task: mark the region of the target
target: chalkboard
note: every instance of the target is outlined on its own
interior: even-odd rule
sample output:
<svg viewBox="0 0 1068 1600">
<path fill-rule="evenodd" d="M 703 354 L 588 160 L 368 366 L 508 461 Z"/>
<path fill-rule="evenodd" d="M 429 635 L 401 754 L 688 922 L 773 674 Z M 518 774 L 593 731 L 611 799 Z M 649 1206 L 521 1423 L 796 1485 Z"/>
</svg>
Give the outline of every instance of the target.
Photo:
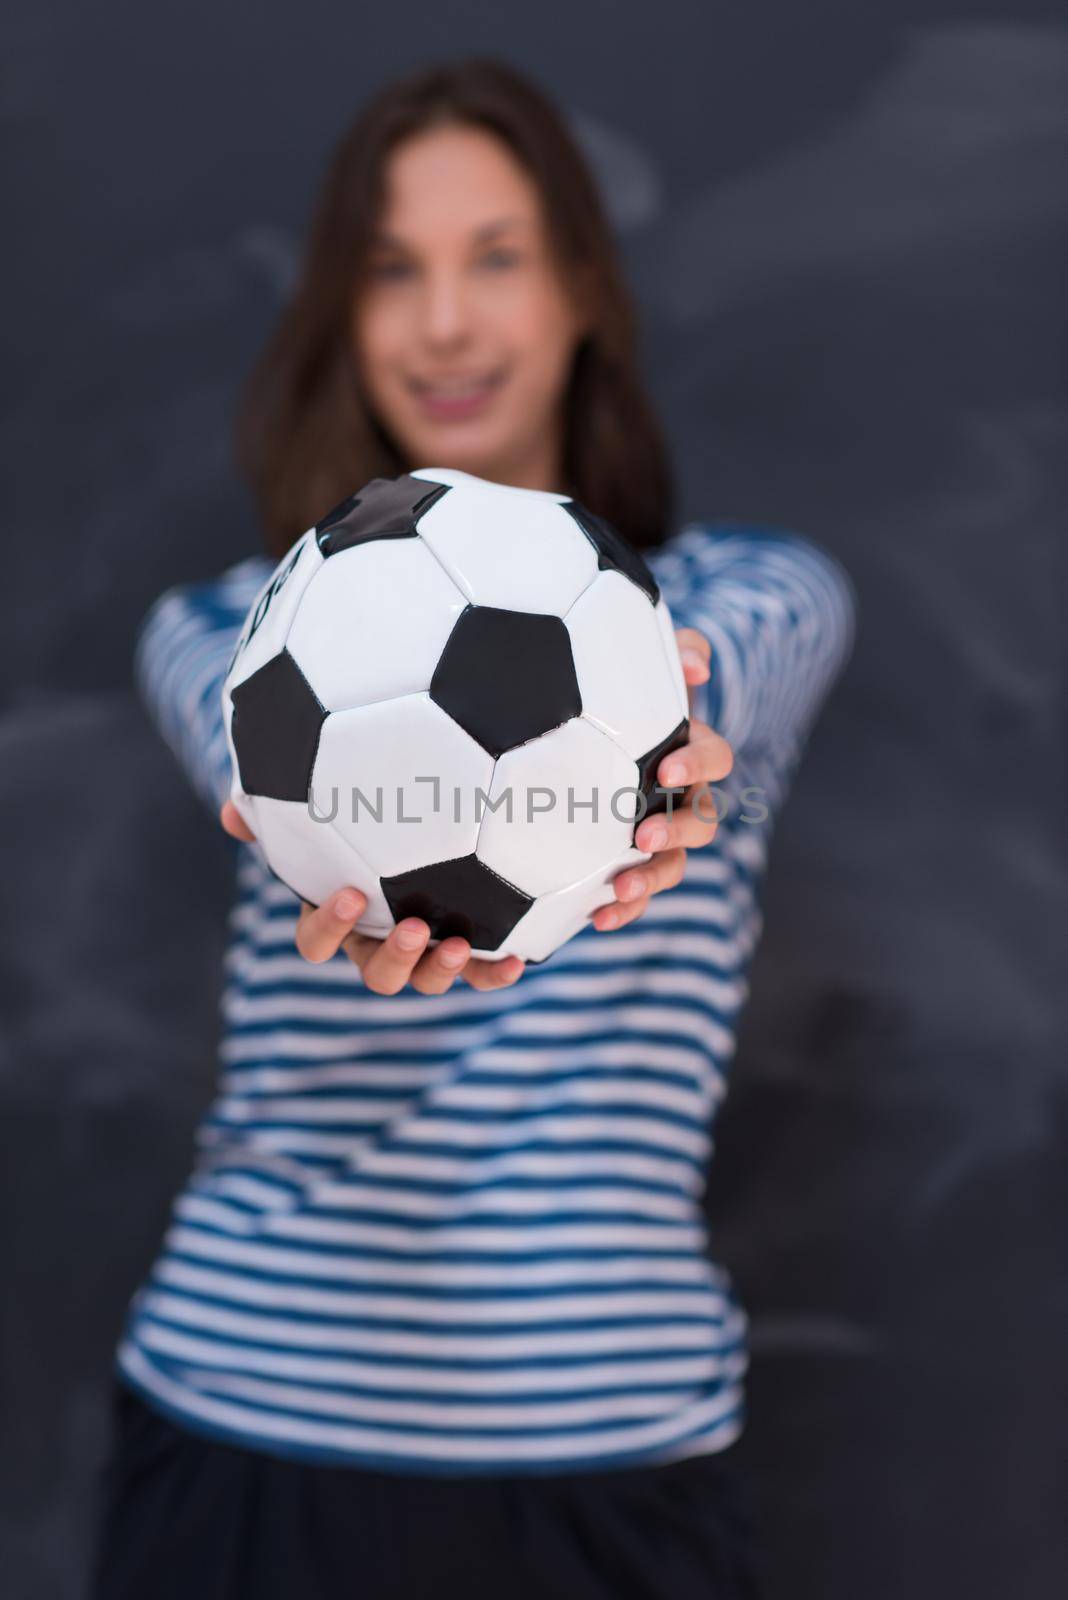
<svg viewBox="0 0 1068 1600">
<path fill-rule="evenodd" d="M 234 396 L 283 299 L 324 157 L 359 101 L 385 78 L 439 54 L 501 53 L 554 91 L 595 162 L 640 302 L 647 369 L 676 453 L 685 518 L 732 518 L 807 532 L 846 562 L 861 602 L 855 656 L 820 720 L 773 843 L 766 921 L 707 1196 L 714 1237 L 751 1315 L 750 1417 L 738 1451 L 756 1489 L 776 1600 L 996 1600 L 1064 1594 L 1068 1581 L 1064 1508 L 1066 1088 L 1062 1042 L 1064 855 L 1058 763 L 1066 394 L 1061 370 L 1068 33 L 1033 6 L 702 6 L 407 4 L 370 13 L 320 4 L 135 9 L 15 0 L 2 26 L 8 169 L 4 247 L 6 508 L 0 719 L 2 1034 L 6 1399 L 0 1527 L 9 1592 L 33 1600 L 81 1595 L 112 1348 L 126 1300 L 148 1266 L 210 1092 L 229 878 L 227 842 L 189 791 L 130 689 L 132 634 L 150 599 L 175 580 L 209 576 L 258 546 L 259 534 L 228 454 Z"/>
</svg>

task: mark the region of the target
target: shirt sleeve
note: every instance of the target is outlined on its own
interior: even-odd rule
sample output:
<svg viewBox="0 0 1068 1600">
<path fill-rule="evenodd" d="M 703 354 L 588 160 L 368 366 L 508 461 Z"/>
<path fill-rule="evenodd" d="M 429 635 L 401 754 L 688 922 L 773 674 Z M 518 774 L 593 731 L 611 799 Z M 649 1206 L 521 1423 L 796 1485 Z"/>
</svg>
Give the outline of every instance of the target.
<svg viewBox="0 0 1068 1600">
<path fill-rule="evenodd" d="M 747 768 L 762 767 L 784 785 L 791 774 L 822 703 L 853 652 L 858 605 L 854 583 L 839 560 L 805 535 L 723 525 L 686 527 L 663 551 L 664 594 L 677 627 L 692 626 L 702 632 L 711 644 L 711 678 L 692 692 L 693 711 L 726 739 Z"/>
<path fill-rule="evenodd" d="M 133 674 L 136 687 L 163 737 L 172 750 L 196 792 L 215 813 L 227 797 L 230 787 L 230 761 L 222 717 L 221 690 L 241 628 L 254 600 L 273 570 L 268 559 L 254 555 L 231 567 L 215 580 L 173 586 L 152 603 L 140 625 L 134 645 Z"/>
</svg>

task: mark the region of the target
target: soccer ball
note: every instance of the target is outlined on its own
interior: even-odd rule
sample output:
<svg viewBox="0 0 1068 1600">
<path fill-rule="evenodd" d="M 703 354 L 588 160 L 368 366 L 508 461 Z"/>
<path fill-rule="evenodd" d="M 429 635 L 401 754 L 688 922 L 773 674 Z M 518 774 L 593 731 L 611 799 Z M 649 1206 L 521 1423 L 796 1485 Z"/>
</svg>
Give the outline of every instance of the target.
<svg viewBox="0 0 1068 1600">
<path fill-rule="evenodd" d="M 255 834 L 270 869 L 298 896 L 316 906 L 347 883 L 368 897 L 355 931 L 383 938 L 406 915 L 427 920 L 433 942 L 460 933 L 480 958 L 543 961 L 614 897 L 611 879 L 626 866 L 650 859 L 633 844 L 636 823 L 668 802 L 655 780 L 660 759 L 688 738 L 688 699 L 669 611 L 645 562 L 607 523 L 564 495 L 497 485 L 457 470 L 428 468 L 367 484 L 299 538 L 261 590 L 241 631 L 222 690 L 223 710 L 233 767 L 232 801 Z"/>
</svg>

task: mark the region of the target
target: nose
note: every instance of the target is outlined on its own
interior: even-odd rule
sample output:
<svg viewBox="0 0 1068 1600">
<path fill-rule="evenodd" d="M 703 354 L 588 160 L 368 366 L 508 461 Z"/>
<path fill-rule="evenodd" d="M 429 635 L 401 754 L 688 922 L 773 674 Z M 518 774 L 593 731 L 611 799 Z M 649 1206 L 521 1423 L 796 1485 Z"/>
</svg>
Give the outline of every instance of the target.
<svg viewBox="0 0 1068 1600">
<path fill-rule="evenodd" d="M 471 322 L 471 307 L 468 292 L 460 273 L 446 269 L 427 274 L 421 308 L 421 330 L 427 343 L 434 346 L 451 346 L 463 342 L 470 330 Z"/>
</svg>

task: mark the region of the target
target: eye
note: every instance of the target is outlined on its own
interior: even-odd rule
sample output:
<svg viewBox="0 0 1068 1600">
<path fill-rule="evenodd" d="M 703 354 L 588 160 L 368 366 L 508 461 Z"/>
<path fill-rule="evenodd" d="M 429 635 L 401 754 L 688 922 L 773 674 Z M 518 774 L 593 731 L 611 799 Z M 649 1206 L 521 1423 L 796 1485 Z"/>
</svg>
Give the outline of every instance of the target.
<svg viewBox="0 0 1068 1600">
<path fill-rule="evenodd" d="M 488 266 L 495 270 L 504 269 L 518 264 L 521 259 L 517 251 L 502 247 L 495 247 L 483 255 L 480 260 L 480 264 Z"/>
<path fill-rule="evenodd" d="M 370 263 L 368 267 L 368 273 L 370 277 L 389 281 L 400 280 L 412 271 L 410 264 L 397 258 L 392 259 L 385 259 Z"/>
</svg>

